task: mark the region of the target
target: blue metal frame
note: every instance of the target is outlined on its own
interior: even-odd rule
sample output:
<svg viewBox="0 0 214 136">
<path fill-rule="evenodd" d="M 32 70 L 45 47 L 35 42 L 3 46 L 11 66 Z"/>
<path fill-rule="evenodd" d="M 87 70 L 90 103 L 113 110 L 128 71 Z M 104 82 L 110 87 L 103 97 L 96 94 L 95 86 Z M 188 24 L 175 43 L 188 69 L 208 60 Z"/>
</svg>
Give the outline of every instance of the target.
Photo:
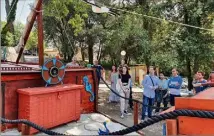
<svg viewBox="0 0 214 136">
<path fill-rule="evenodd" d="M 83 82 L 85 87 L 85 90 L 91 94 L 90 99 L 91 102 L 95 100 L 95 96 L 93 90 L 92 92 L 92 87 L 90 83 L 89 82 L 88 76 L 84 76 L 83 78 Z"/>
<path fill-rule="evenodd" d="M 42 74 L 43 80 L 47 83 L 46 86 L 50 85 L 51 84 L 52 84 L 51 82 L 52 78 L 51 76 L 48 80 L 45 80 L 44 75 L 44 71 L 48 71 L 49 70 L 46 66 L 46 64 L 52 61 L 54 66 L 56 66 L 56 62 L 58 62 L 62 64 L 62 66 L 58 69 L 63 70 L 65 69 L 65 65 L 59 60 L 58 60 L 55 58 L 51 59 L 50 59 L 46 61 L 42 67 Z M 57 77 L 59 81 L 56 83 L 54 83 L 54 84 L 58 84 L 60 81 L 61 83 L 65 75 L 65 70 L 64 73 L 62 77 L 58 76 Z"/>
</svg>

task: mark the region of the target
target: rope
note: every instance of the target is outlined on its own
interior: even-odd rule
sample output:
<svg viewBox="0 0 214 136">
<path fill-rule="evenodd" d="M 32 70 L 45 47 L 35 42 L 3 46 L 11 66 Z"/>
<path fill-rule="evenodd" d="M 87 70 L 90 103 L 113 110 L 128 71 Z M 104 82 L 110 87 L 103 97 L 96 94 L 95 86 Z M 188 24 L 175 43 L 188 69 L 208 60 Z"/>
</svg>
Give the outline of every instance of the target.
<svg viewBox="0 0 214 136">
<path fill-rule="evenodd" d="M 102 76 L 101 79 L 108 88 L 115 94 L 121 98 L 124 98 L 122 99 L 133 101 L 142 105 L 145 106 L 155 109 L 161 109 L 165 110 L 169 108 L 171 107 L 158 107 L 149 105 L 143 104 L 144 103 L 140 101 L 135 99 L 127 98 L 123 96 L 122 96 L 115 91 L 115 90 L 110 87 L 109 86 L 103 78 Z"/>
<path fill-rule="evenodd" d="M 214 32 L 214 29 L 207 29 L 205 28 L 192 25 L 181 23 L 170 20 L 167 20 L 165 19 L 152 16 L 140 14 L 138 13 L 125 10 L 121 9 L 113 8 L 111 6 L 111 9 L 113 9 L 124 12 L 131 14 L 137 15 L 152 19 L 160 21 L 164 21 L 165 23 L 165 21 L 171 23 L 177 24 L 177 25 L 189 27 L 202 30 Z"/>
<path fill-rule="evenodd" d="M 42 132 L 49 135 L 66 135 L 61 133 L 56 132 L 46 129 L 45 128 L 38 125 L 34 123 L 24 119 L 12 120 L 1 118 L 1 122 L 2 124 L 5 123 L 14 124 L 18 124 L 22 123 L 34 128 L 37 130 L 41 131 Z"/>
<path fill-rule="evenodd" d="M 167 119 L 174 119 L 178 117 L 179 116 L 197 117 L 201 118 L 205 118 L 214 119 L 214 112 L 208 111 L 192 110 L 188 110 L 182 109 L 184 110 L 177 110 L 170 112 L 159 115 L 156 115 L 150 118 L 149 118 L 143 122 L 139 124 L 133 126 L 119 131 L 113 132 L 112 132 L 106 135 L 123 135 L 131 133 L 142 129 L 153 124 L 161 121 Z"/>
<path fill-rule="evenodd" d="M 201 27 L 196 26 L 182 23 L 173 21 L 171 20 L 167 20 L 165 19 L 152 16 L 141 14 L 134 12 L 125 10 L 112 7 L 109 6 L 105 8 L 109 8 L 110 11 L 112 11 L 112 9 L 115 10 L 120 11 L 131 14 L 136 15 L 142 16 L 148 18 L 156 20 L 161 21 L 172 23 L 179 25 L 193 28 L 202 30 L 214 32 L 214 29 L 208 29 Z M 86 0 L 81 0 L 91 5 L 96 6 L 100 8 L 101 8 L 101 7 L 93 3 L 89 2 Z M 117 15 L 119 15 L 118 12 Z M 113 13 L 115 13 L 114 11 Z"/>
<path fill-rule="evenodd" d="M 214 112 L 210 111 L 191 110 L 190 110 L 185 109 L 181 110 L 177 110 L 159 115 L 156 115 L 148 119 L 141 123 L 125 129 L 114 132 L 112 132 L 104 135 L 123 135 L 131 133 L 137 131 L 153 124 L 167 119 L 174 119 L 178 117 L 179 116 L 197 117 L 201 118 L 205 118 L 214 119 Z M 48 130 L 38 125 L 27 120 L 22 119 L 18 120 L 10 120 L 2 118 L 1 117 L 1 121 L 2 125 L 4 123 L 17 124 L 22 123 L 32 127 L 46 134 L 51 135 L 66 135 L 64 134 Z"/>
</svg>

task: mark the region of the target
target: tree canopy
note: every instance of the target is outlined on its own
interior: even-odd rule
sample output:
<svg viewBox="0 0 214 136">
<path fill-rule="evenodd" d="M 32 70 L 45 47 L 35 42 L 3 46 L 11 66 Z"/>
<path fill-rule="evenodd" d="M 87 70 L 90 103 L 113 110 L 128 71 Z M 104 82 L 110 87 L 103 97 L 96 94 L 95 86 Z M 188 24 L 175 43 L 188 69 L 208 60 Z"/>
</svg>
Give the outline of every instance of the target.
<svg viewBox="0 0 214 136">
<path fill-rule="evenodd" d="M 213 69 L 214 49 L 214 0 L 188 0 L 184 1 L 178 0 L 155 0 L 151 1 L 143 0 L 129 1 L 131 0 L 125 0 L 118 2 L 115 0 L 96 0 L 95 3 L 100 6 L 104 6 L 111 7 L 112 14 L 104 13 L 94 13 L 92 10 L 92 6 L 80 0 L 66 0 L 62 1 L 56 0 L 45 0 L 43 3 L 43 14 L 45 41 L 58 49 L 66 62 L 71 61 L 71 59 L 77 52 L 79 47 L 81 50 L 83 61 L 87 58 L 89 59 L 89 63 L 92 63 L 94 58 L 98 59 L 100 61 L 108 61 L 112 64 L 118 64 L 121 58 L 120 53 L 124 49 L 126 52 L 125 60 L 129 65 L 136 64 L 142 64 L 158 66 L 160 70 L 169 76 L 173 67 L 177 67 L 182 75 L 188 77 L 189 83 L 189 88 L 191 88 L 192 75 L 199 70 L 205 71 L 207 74 Z M 31 33 L 32 39 L 28 42 L 27 48 L 31 48 L 29 46 L 35 47 L 37 39 L 36 38 L 36 30 Z M 11 41 L 12 37 L 9 32 L 5 41 Z M 13 43 L 8 42 L 6 46 L 11 46 Z M 18 31 L 18 25 L 16 28 L 14 29 Z"/>
</svg>

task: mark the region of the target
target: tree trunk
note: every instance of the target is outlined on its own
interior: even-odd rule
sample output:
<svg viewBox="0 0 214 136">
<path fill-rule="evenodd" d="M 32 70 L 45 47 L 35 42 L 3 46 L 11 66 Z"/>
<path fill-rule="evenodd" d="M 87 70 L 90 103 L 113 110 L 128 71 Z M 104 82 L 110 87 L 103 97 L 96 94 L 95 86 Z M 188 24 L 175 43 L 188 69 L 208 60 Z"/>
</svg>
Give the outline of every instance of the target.
<svg viewBox="0 0 214 136">
<path fill-rule="evenodd" d="M 11 2 L 11 6 L 9 0 L 5 0 L 5 6 L 7 17 L 7 25 L 6 23 L 5 28 L 7 28 L 7 29 L 10 33 L 14 34 L 14 27 L 13 23 L 15 20 L 15 18 L 17 6 L 18 0 L 14 0 Z M 15 36 L 13 37 L 14 39 L 15 41 Z M 14 14 L 15 14 L 15 15 L 11 15 Z"/>
<path fill-rule="evenodd" d="M 149 59 L 146 57 L 145 58 L 145 62 L 147 69 L 147 75 L 149 73 L 149 69 L 150 63 Z"/>
<path fill-rule="evenodd" d="M 196 73 L 199 69 L 199 61 L 198 63 L 199 59 L 198 61 L 198 56 L 196 56 L 194 62 L 193 72 Z"/>
<path fill-rule="evenodd" d="M 89 63 L 92 64 L 93 64 L 93 46 L 94 44 L 92 38 L 91 40 L 91 36 L 87 37 L 89 38 L 88 41 L 88 51 Z"/>
<path fill-rule="evenodd" d="M 64 53 L 64 61 L 67 62 L 67 55 L 68 54 Z"/>
<path fill-rule="evenodd" d="M 186 61 L 187 65 L 187 69 L 188 75 L 187 74 L 188 82 L 188 90 L 191 90 L 193 88 L 192 83 L 193 79 L 192 81 L 191 70 L 191 62 L 189 58 L 187 58 Z"/>
<path fill-rule="evenodd" d="M 97 56 L 97 60 L 100 61 L 101 59 L 101 54 L 102 48 L 102 44 L 99 44 L 99 46 Z"/>
<path fill-rule="evenodd" d="M 80 45 L 81 49 L 80 47 L 81 51 L 82 61 L 85 61 L 85 51 L 84 53 L 85 50 L 83 46 L 84 43 L 82 42 L 80 42 Z"/>
<path fill-rule="evenodd" d="M 6 12 L 6 16 L 8 16 L 10 9 L 10 4 L 9 0 L 5 0 L 5 6 Z"/>
</svg>

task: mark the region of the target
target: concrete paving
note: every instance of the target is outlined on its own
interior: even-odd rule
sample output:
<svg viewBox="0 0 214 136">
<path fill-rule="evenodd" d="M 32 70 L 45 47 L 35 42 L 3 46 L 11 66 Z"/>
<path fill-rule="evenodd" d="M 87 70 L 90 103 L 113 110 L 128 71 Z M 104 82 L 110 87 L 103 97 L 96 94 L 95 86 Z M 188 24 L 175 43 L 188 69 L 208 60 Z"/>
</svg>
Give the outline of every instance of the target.
<svg viewBox="0 0 214 136">
<path fill-rule="evenodd" d="M 103 123 L 103 122 L 107 122 L 107 125 L 106 125 L 110 132 L 114 132 L 120 130 L 125 129 L 126 127 L 118 123 L 112 121 L 107 117 L 104 116 L 104 115 L 96 113 L 93 113 L 89 114 L 81 114 L 80 120 L 76 122 L 72 122 L 67 124 L 50 130 L 68 135 L 98 135 L 98 130 L 100 129 L 104 131 L 105 131 L 105 129 Z M 12 130 L 8 130 L 0 134 L 5 136 L 8 135 L 21 135 L 21 133 L 16 130 L 18 129 L 10 129 Z M 127 135 L 139 135 L 138 133 L 134 132 L 129 134 Z M 37 135 L 47 135 L 43 133 L 37 133 L 39 134 L 34 134 Z"/>
</svg>

